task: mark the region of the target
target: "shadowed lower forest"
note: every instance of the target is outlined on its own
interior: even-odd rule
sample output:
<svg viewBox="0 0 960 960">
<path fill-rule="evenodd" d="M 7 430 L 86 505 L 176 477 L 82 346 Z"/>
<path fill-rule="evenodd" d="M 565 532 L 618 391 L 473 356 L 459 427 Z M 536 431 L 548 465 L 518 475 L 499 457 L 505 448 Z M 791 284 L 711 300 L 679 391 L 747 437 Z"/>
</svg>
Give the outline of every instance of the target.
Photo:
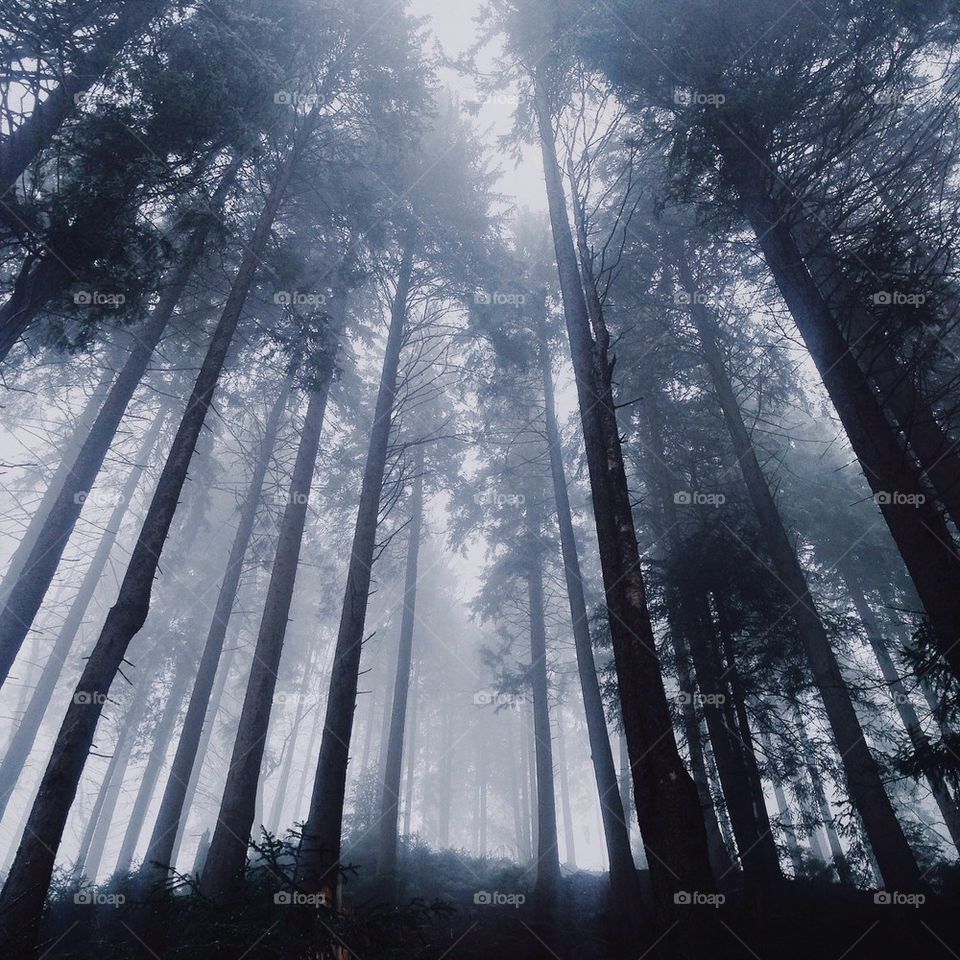
<svg viewBox="0 0 960 960">
<path fill-rule="evenodd" d="M 960 7 L 947 0 L 7 0 L 0 14 L 0 955 L 11 960 L 873 960 L 960 957 Z"/>
</svg>

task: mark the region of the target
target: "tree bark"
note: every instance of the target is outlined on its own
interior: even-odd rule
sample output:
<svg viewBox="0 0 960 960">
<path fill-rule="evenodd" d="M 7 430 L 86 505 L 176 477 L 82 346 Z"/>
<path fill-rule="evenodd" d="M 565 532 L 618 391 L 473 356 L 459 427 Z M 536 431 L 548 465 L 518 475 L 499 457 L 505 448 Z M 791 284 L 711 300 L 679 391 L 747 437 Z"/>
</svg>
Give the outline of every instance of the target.
<svg viewBox="0 0 960 960">
<path fill-rule="evenodd" d="M 625 731 L 628 744 L 640 830 L 646 846 L 658 913 L 665 926 L 677 920 L 675 944 L 679 957 L 701 956 L 707 947 L 702 929 L 697 929 L 688 911 L 677 910 L 676 896 L 689 891 L 710 891 L 713 887 L 706 835 L 695 786 L 685 768 L 675 741 L 648 609 L 611 385 L 612 371 L 608 355 L 609 337 L 600 315 L 588 313 L 567 213 L 547 93 L 542 76 L 535 76 L 537 117 L 552 228 L 566 322 L 576 380 Z M 598 339 L 591 333 L 591 319 Z"/>
<path fill-rule="evenodd" d="M 821 377 L 919 595 L 942 654 L 955 675 L 960 677 L 960 589 L 960 557 L 942 516 L 928 497 L 913 462 L 905 453 L 876 396 L 836 324 L 829 307 L 805 264 L 785 219 L 787 212 L 771 187 L 771 165 L 727 127 L 717 139 L 726 172 L 738 192 L 745 215 L 757 237 L 760 248 Z"/>
<path fill-rule="evenodd" d="M 218 323 L 163 470 L 118 595 L 85 668 L 56 739 L 21 845 L 0 897 L 0 907 L 9 922 L 3 937 L 13 950 L 29 951 L 34 944 L 55 860 L 67 818 L 104 703 L 132 638 L 142 627 L 148 614 L 153 581 L 193 454 L 241 314 L 275 218 L 305 140 L 299 140 L 290 151 L 263 208 Z"/>
<path fill-rule="evenodd" d="M 400 358 L 412 278 L 417 230 L 415 221 L 411 220 L 402 242 L 402 257 L 394 299 L 362 486 L 341 617 L 329 687 L 325 723 L 308 818 L 302 836 L 297 874 L 303 886 L 326 893 L 330 902 L 335 902 L 338 877 L 344 798 L 366 616 L 379 517 L 380 501 L 389 447 Z"/>
<path fill-rule="evenodd" d="M 566 585 L 592 762 L 600 802 L 605 841 L 610 867 L 611 898 L 620 903 L 638 905 L 640 901 L 639 880 L 631 851 L 627 816 L 619 789 L 593 651 L 582 576 L 563 461 L 562 443 L 557 419 L 551 357 L 542 320 L 538 324 L 539 353 L 545 406 L 546 434 Z"/>
<path fill-rule="evenodd" d="M 887 884 L 893 889 L 913 889 L 922 885 L 920 871 L 885 790 L 877 763 L 871 754 L 846 685 L 798 559 L 758 461 L 717 344 L 715 323 L 702 303 L 691 304 L 691 316 L 699 334 L 704 361 L 710 375 L 748 492 L 766 541 L 777 578 L 782 587 L 831 726 L 843 764 L 852 801 L 859 812 Z M 694 282 L 684 255 L 680 255 L 677 264 L 681 282 L 690 290 Z"/>
<path fill-rule="evenodd" d="M 35 742 L 51 699 L 76 637 L 105 569 L 125 515 L 138 487 L 164 421 L 163 416 L 157 416 L 138 451 L 134 468 L 129 475 L 68 613 L 46 660 L 27 707 L 20 719 L 0 764 L 0 819 L 3 814 Z"/>
<path fill-rule="evenodd" d="M 253 828 L 257 805 L 257 793 L 278 672 L 297 572 L 309 499 L 334 364 L 334 353 L 330 351 L 320 381 L 311 392 L 291 481 L 289 497 L 282 518 L 277 548 L 239 724 L 220 809 L 201 881 L 204 892 L 219 903 L 229 899 L 244 874 L 248 842 Z"/>
<path fill-rule="evenodd" d="M 155 349 L 160 340 L 202 253 L 213 217 L 205 217 L 203 222 L 194 230 L 184 248 L 180 261 L 150 318 L 137 336 L 132 351 L 112 387 L 88 435 L 62 484 L 0 613 L 0 685 L 4 682 L 48 590 L 86 499 L 94 485 L 132 396 L 143 378 Z M 211 201 L 211 210 L 218 211 L 234 180 L 240 161 L 236 161 L 223 177 Z"/>
<path fill-rule="evenodd" d="M 541 905 L 553 906 L 559 893 L 560 873 L 551 725 L 549 710 L 549 695 L 543 586 L 542 531 L 532 496 L 527 498 L 526 572 L 530 625 L 531 665 L 531 682 L 533 701 L 533 731 L 535 746 L 537 833 L 535 896 Z"/>
<path fill-rule="evenodd" d="M 403 606 L 400 629 L 397 663 L 380 809 L 377 872 L 382 879 L 387 896 L 392 899 L 396 895 L 397 837 L 404 739 L 412 660 L 419 554 L 423 516 L 423 473 L 424 465 L 423 446 L 419 445 L 414 466 L 415 475 L 410 507 L 410 523 L 407 548 Z"/>
<path fill-rule="evenodd" d="M 564 847 L 565 863 L 571 870 L 576 870 L 576 851 L 574 827 L 570 794 L 568 764 L 566 750 L 566 743 L 561 714 L 558 708 L 556 721 L 558 754 L 558 766 L 560 785 L 561 809 L 564 828 Z"/>
<path fill-rule="evenodd" d="M 144 861 L 145 867 L 156 881 L 161 881 L 174 865 L 173 850 L 183 817 L 189 784 L 193 776 L 195 765 L 201 764 L 205 750 L 199 749 L 205 727 L 209 731 L 208 717 L 212 693 L 220 664 L 225 639 L 237 597 L 243 565 L 255 524 L 257 511 L 261 498 L 264 479 L 272 457 L 282 416 L 289 400 L 292 378 L 288 375 L 269 413 L 245 497 L 240 509 L 238 523 L 187 709 L 173 762 Z"/>
</svg>

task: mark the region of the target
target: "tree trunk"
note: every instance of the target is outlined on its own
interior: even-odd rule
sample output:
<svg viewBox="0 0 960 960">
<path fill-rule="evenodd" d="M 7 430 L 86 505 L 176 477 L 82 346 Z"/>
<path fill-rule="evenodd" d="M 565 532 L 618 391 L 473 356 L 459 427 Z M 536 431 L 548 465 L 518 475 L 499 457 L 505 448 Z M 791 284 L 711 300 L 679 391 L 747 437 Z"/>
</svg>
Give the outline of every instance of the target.
<svg viewBox="0 0 960 960">
<path fill-rule="evenodd" d="M 569 773 L 567 765 L 566 743 L 561 714 L 558 708 L 556 725 L 557 729 L 558 763 L 560 784 L 561 806 L 564 829 L 564 845 L 565 863 L 571 870 L 576 870 L 576 857 L 575 838 L 569 784 Z"/>
<path fill-rule="evenodd" d="M 608 355 L 609 337 L 599 314 L 588 312 L 569 224 L 551 120 L 550 105 L 541 75 L 536 80 L 536 106 L 550 214 L 565 316 L 577 386 L 624 725 L 629 751 L 640 828 L 647 850 L 658 913 L 664 926 L 677 921 L 674 942 L 679 957 L 700 956 L 706 947 L 702 929 L 696 929 L 689 911 L 676 910 L 676 895 L 691 891 L 710 891 L 713 887 L 706 835 L 695 787 L 683 764 L 675 740 L 649 615 L 611 385 L 612 371 Z M 591 335 L 591 319 L 598 339 Z"/>
<path fill-rule="evenodd" d="M 913 581 L 929 620 L 941 653 L 955 675 L 960 677 L 960 589 L 960 557 L 942 516 L 927 496 L 912 460 L 904 454 L 901 443 L 836 324 L 829 307 L 808 270 L 785 220 L 787 212 L 772 190 L 770 166 L 730 131 L 717 138 L 726 170 L 740 196 L 743 211 L 757 237 L 763 255 L 811 355 Z M 875 848 L 882 870 L 885 857 Z"/>
<path fill-rule="evenodd" d="M 549 696 L 543 587 L 542 531 L 532 497 L 527 498 L 526 572 L 530 623 L 531 665 L 531 681 L 533 701 L 533 732 L 535 741 L 536 797 L 538 831 L 537 835 L 535 896 L 542 905 L 554 905 L 559 891 L 560 873 L 551 728 L 549 710 Z"/>
<path fill-rule="evenodd" d="M 786 840 L 788 853 L 793 869 L 795 877 L 801 876 L 803 869 L 802 858 L 790 808 L 778 773 L 775 769 L 771 777 L 779 814 L 779 825 L 783 830 Z M 770 763 L 774 761 L 770 736 L 765 733 L 763 739 L 765 752 Z"/>
<path fill-rule="evenodd" d="M 0 819 L 3 814 L 35 742 L 52 696 L 76 637 L 105 569 L 125 515 L 136 491 L 165 419 L 157 415 L 138 452 L 135 465 L 128 477 L 73 602 L 44 665 L 27 707 L 20 719 L 0 765 Z"/>
<path fill-rule="evenodd" d="M 717 345 L 715 322 L 701 302 L 694 301 L 690 310 L 700 338 L 703 356 L 718 398 L 738 462 L 780 583 L 783 588 L 817 687 L 821 695 L 840 754 L 852 800 L 860 814 L 887 884 L 893 889 L 912 889 L 922 885 L 920 872 L 883 785 L 878 766 L 871 753 L 825 629 L 807 585 L 807 581 L 761 469 Z M 678 258 L 679 277 L 686 288 L 693 289 L 693 280 L 684 256 Z"/>
<path fill-rule="evenodd" d="M 389 447 L 398 374 L 414 260 L 414 249 L 417 237 L 415 221 L 411 220 L 403 240 L 401 261 L 363 479 L 334 661 L 331 673 L 324 728 L 308 819 L 303 830 L 298 868 L 299 879 L 309 888 L 324 891 L 334 903 L 338 876 L 345 787 L 363 641 L 382 490 Z"/>
<path fill-rule="evenodd" d="M 116 21 L 104 30 L 88 51 L 79 57 L 72 72 L 63 76 L 60 83 L 5 140 L 0 148 L 0 198 L 9 205 L 9 194 L 16 181 L 39 154 L 49 146 L 54 135 L 75 108 L 77 95 L 85 92 L 101 79 L 112 61 L 126 44 L 145 30 L 153 18 L 167 7 L 167 0 L 140 0 L 122 5 Z"/>
<path fill-rule="evenodd" d="M 168 692 L 164 709 L 152 734 L 153 745 L 146 766 L 140 774 L 137 794 L 120 849 L 115 869 L 115 873 L 122 874 L 129 871 L 143 827 L 167 753 L 166 749 L 172 736 L 186 691 L 189 675 L 186 663 L 175 666 L 175 674 Z"/>
<path fill-rule="evenodd" d="M 556 415 L 552 363 L 542 318 L 538 324 L 539 351 L 545 406 L 546 433 L 568 599 L 570 609 L 580 684 L 609 862 L 611 896 L 617 903 L 638 905 L 640 900 L 639 880 L 631 851 L 627 816 L 619 789 L 593 651 L 577 542 L 574 529 L 563 461 L 562 444 Z"/>
<path fill-rule="evenodd" d="M 278 672 L 298 567 L 309 498 L 315 469 L 326 405 L 334 367 L 334 352 L 329 350 L 318 383 L 311 392 L 291 481 L 289 497 L 283 514 L 277 548 L 239 724 L 218 818 L 201 880 L 205 894 L 220 902 L 228 900 L 244 873 L 248 842 L 255 824 L 257 793 Z M 339 323 L 343 315 L 339 310 L 336 315 Z"/>
<path fill-rule="evenodd" d="M 255 524 L 257 509 L 261 500 L 264 479 L 273 454 L 280 422 L 289 399 L 293 378 L 288 375 L 269 413 L 245 497 L 240 509 L 238 523 L 197 673 L 173 762 L 144 861 L 146 867 L 157 881 L 162 880 L 174 865 L 173 850 L 183 817 L 188 786 L 205 753 L 199 747 L 204 731 L 214 721 L 209 708 L 227 631 L 237 597 L 243 565 Z"/>
<path fill-rule="evenodd" d="M 143 378 L 155 349 L 202 253 L 212 222 L 209 216 L 193 231 L 184 249 L 178 266 L 150 318 L 134 341 L 133 349 L 112 387 L 88 435 L 62 484 L 0 613 L 0 685 L 4 682 L 49 588 L 86 499 L 92 489 L 132 396 Z M 223 177 L 211 202 L 213 211 L 219 209 L 236 175 L 238 159 Z M 249 266 L 250 277 L 257 264 L 255 259 Z"/>
<path fill-rule="evenodd" d="M 423 473 L 424 465 L 423 446 L 419 445 L 417 451 L 414 468 L 415 474 L 410 507 L 410 523 L 407 548 L 403 607 L 400 630 L 397 663 L 384 773 L 379 823 L 379 838 L 377 872 L 383 880 L 386 895 L 392 899 L 396 892 L 397 836 L 404 739 L 411 670 L 414 633 L 419 551 L 423 518 Z"/>
<path fill-rule="evenodd" d="M 9 919 L 5 938 L 14 950 L 29 951 L 34 943 L 62 833 L 107 695 L 132 639 L 142 627 L 148 613 L 153 582 L 191 460 L 243 308 L 284 193 L 305 140 L 294 145 L 263 208 L 202 365 L 123 580 L 118 596 L 83 672 L 55 742 L 21 845 L 0 897 L 0 907 Z"/>
<path fill-rule="evenodd" d="M 412 698 L 409 708 L 410 714 L 406 737 L 407 741 L 404 753 L 406 765 L 406 773 L 404 793 L 405 797 L 403 808 L 403 825 L 402 836 L 407 837 L 411 836 L 412 822 L 412 811 L 414 799 L 414 774 L 416 769 L 417 747 L 417 717 L 419 702 L 415 679 L 410 686 Z"/>
</svg>

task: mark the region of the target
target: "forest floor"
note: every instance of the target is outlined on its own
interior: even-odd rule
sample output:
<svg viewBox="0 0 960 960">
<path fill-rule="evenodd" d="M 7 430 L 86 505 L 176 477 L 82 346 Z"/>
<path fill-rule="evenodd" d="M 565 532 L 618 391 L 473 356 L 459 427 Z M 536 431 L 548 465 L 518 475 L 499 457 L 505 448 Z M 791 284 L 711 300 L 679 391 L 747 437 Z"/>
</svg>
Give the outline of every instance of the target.
<svg viewBox="0 0 960 960">
<path fill-rule="evenodd" d="M 76 887 L 61 886 L 49 905 L 43 937 L 44 960 L 114 960 L 245 960 L 251 958 L 358 960 L 632 960 L 674 957 L 677 929 L 659 930 L 646 916 L 628 917 L 607 898 L 605 876 L 583 871 L 566 874 L 557 906 L 547 913 L 534 902 L 529 875 L 514 862 L 478 859 L 453 850 L 436 852 L 416 846 L 403 856 L 401 908 L 385 908 L 362 865 L 347 874 L 343 911 L 336 913 L 314 904 L 290 902 L 281 861 L 250 872 L 245 889 L 226 907 L 210 904 L 186 883 L 165 898 L 138 888 L 134 876 L 119 877 L 78 897 Z M 702 936 L 710 960 L 749 958 L 785 960 L 885 960 L 889 958 L 957 958 L 960 954 L 960 925 L 952 908 L 960 878 L 949 873 L 923 902 L 885 903 L 883 896 L 817 880 L 784 881 L 777 889 L 749 890 L 733 884 L 718 903 L 689 905 L 692 926 Z M 632 934 L 617 936 L 627 922 L 635 923 Z"/>
</svg>

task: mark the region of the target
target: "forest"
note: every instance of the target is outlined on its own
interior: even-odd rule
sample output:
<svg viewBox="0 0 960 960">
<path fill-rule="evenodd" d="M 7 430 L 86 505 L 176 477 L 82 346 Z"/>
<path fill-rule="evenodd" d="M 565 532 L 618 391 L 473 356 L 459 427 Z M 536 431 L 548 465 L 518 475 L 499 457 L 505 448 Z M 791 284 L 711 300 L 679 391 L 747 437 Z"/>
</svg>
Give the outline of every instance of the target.
<svg viewBox="0 0 960 960">
<path fill-rule="evenodd" d="M 960 957 L 960 3 L 947 0 L 4 0 L 0 15 L 0 950 L 2 960 L 872 960 Z"/>
</svg>

